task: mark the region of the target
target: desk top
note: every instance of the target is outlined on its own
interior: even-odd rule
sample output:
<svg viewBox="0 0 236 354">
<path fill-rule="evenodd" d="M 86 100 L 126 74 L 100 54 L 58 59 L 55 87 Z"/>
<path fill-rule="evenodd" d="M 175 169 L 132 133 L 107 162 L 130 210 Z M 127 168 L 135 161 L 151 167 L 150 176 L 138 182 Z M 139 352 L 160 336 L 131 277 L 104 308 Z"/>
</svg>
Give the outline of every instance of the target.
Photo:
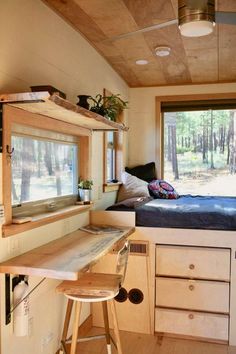
<svg viewBox="0 0 236 354">
<path fill-rule="evenodd" d="M 80 230 L 71 233 L 63 237 L 50 242 L 4 262 L 0 263 L 0 273 L 20 274 L 58 279 L 71 280 L 77 280 L 84 271 L 91 265 L 95 263 L 100 258 L 109 252 L 116 243 L 126 238 L 136 230 L 132 227 L 120 227 L 121 231 L 101 234 L 96 235 Z"/>
</svg>

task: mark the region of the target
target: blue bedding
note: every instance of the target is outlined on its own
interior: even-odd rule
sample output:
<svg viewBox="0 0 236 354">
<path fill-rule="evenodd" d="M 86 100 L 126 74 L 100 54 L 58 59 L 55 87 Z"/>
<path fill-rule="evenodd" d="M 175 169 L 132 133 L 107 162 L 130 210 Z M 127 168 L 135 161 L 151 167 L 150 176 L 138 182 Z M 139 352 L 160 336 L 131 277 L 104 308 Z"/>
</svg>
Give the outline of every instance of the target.
<svg viewBox="0 0 236 354">
<path fill-rule="evenodd" d="M 175 200 L 165 199 L 154 199 L 145 203 L 135 203 L 127 205 L 123 202 L 108 208 L 110 210 L 127 210 L 136 212 L 136 226 L 152 227 L 175 228 L 202 229 L 227 230 L 236 230 L 236 198 L 232 197 L 224 197 L 198 196 L 184 195 Z"/>
</svg>

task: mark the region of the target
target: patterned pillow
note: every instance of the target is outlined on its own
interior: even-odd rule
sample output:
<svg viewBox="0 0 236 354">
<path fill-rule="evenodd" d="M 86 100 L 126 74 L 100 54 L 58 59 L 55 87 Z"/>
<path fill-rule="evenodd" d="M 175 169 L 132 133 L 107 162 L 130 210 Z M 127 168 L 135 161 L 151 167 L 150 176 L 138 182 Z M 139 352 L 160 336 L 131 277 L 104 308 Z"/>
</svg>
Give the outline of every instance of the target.
<svg viewBox="0 0 236 354">
<path fill-rule="evenodd" d="M 148 184 L 148 187 L 150 195 L 156 199 L 178 199 L 179 197 L 178 193 L 175 190 L 169 183 L 163 180 L 154 180 Z"/>
</svg>

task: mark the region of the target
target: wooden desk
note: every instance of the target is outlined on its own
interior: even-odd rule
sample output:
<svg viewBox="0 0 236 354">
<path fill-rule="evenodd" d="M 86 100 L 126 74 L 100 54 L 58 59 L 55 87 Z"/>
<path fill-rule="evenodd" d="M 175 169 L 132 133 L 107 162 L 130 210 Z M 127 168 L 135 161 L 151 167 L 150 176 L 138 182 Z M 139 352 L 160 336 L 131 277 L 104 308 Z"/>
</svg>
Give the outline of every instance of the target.
<svg viewBox="0 0 236 354">
<path fill-rule="evenodd" d="M 77 280 L 84 271 L 112 249 L 116 243 L 127 237 L 134 232 L 135 228 L 131 227 L 121 227 L 122 231 L 96 235 L 79 230 L 34 249 L 16 257 L 10 259 L 0 264 L 0 273 L 20 274 L 50 278 L 68 280 Z"/>
</svg>

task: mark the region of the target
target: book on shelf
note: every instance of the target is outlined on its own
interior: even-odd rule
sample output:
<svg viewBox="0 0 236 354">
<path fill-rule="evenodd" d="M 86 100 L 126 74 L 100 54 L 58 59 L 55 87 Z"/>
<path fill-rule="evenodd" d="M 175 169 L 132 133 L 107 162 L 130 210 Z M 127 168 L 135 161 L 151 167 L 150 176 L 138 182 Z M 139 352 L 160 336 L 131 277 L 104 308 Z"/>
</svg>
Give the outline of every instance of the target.
<svg viewBox="0 0 236 354">
<path fill-rule="evenodd" d="M 119 232 L 123 232 L 123 229 L 120 228 L 115 226 L 107 225 L 101 225 L 89 224 L 89 225 L 82 227 L 80 227 L 80 230 L 85 231 L 92 234 L 101 234 L 108 233 Z"/>
</svg>

